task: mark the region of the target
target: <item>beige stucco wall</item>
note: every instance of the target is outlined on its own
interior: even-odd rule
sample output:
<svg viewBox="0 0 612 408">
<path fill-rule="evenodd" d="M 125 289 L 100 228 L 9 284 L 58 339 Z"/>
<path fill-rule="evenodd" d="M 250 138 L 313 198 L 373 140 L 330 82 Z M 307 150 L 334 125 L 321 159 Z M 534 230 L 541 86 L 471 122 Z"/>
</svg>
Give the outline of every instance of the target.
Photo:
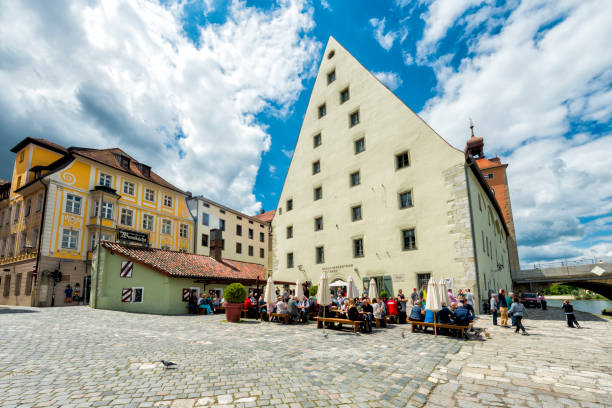
<svg viewBox="0 0 612 408">
<path fill-rule="evenodd" d="M 191 211 L 197 213 L 196 228 L 196 254 L 210 255 L 210 230 L 218 228 L 220 219 L 225 220 L 225 230 L 222 234 L 225 244 L 225 248 L 222 252 L 222 258 L 265 265 L 269 265 L 269 224 L 260 222 L 254 218 L 207 200 L 198 197 L 190 200 Z M 202 225 L 203 213 L 209 214 L 209 225 Z M 202 234 L 206 234 L 208 238 L 208 246 L 202 246 Z M 236 243 L 242 243 L 242 253 L 237 253 Z M 242 235 L 237 235 L 237 225 L 242 225 Z M 248 247 L 253 245 L 253 256 L 249 256 Z M 253 229 L 253 239 L 249 238 L 248 233 L 249 229 Z M 263 257 L 261 257 L 260 249 L 264 250 Z M 263 242 L 259 235 L 263 232 Z"/>
<path fill-rule="evenodd" d="M 468 169 L 468 176 L 472 216 L 476 248 L 476 255 L 480 287 L 479 304 L 486 298 L 490 290 L 497 292 L 501 288 L 511 290 L 512 284 L 507 244 L 507 235 L 503 228 L 501 219 L 492 204 L 473 172 Z"/>
<path fill-rule="evenodd" d="M 273 277 L 280 280 L 306 279 L 316 283 L 325 267 L 331 280 L 346 279 L 349 274 L 360 284 L 364 277 L 387 275 L 392 277 L 394 294 L 400 289 L 410 290 L 417 285 L 417 273 L 430 273 L 437 279 L 452 277 L 458 280 L 475 283 L 475 278 L 463 153 L 453 148 L 408 108 L 332 38 L 328 44 L 323 58 L 273 222 L 274 245 Z M 417 250 L 402 251 L 401 229 L 416 228 Z M 412 189 L 414 207 L 400 210 L 398 193 Z M 395 154 L 409 150 L 411 164 L 408 168 L 396 170 Z M 364 239 L 364 257 L 353 258 L 352 240 L 359 237 Z M 361 203 L 363 220 L 351 222 L 351 207 Z M 354 140 L 365 136 L 366 151 L 354 155 Z M 359 108 L 361 122 L 350 129 L 348 115 Z M 325 246 L 325 264 L 315 263 L 316 246 Z M 361 185 L 349 187 L 349 174 L 360 170 Z M 325 228 L 321 231 L 314 232 L 314 217 L 323 216 Z M 339 92 L 349 86 L 351 99 L 340 105 Z M 313 188 L 323 186 L 323 199 L 313 200 Z M 322 145 L 313 149 L 313 135 L 322 134 Z M 286 256 L 291 251 L 294 255 L 294 268 L 287 268 Z M 312 175 L 312 162 L 321 161 L 320 174 Z M 334 68 L 336 72 L 336 80 L 328 86 L 327 75 Z M 318 119 L 318 106 L 326 104 L 327 115 Z M 286 240 L 286 228 L 293 225 L 293 238 Z M 293 199 L 293 211 L 287 211 L 286 201 Z M 336 52 L 332 59 L 326 58 L 331 49 Z"/>
</svg>

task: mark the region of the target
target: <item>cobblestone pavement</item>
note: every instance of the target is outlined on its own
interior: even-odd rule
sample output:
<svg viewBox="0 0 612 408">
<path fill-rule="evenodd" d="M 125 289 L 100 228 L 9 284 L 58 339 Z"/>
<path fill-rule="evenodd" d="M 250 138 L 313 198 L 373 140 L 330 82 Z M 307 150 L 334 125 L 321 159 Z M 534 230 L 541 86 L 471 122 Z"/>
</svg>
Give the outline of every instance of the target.
<svg viewBox="0 0 612 408">
<path fill-rule="evenodd" d="M 366 336 L 327 330 L 328 338 L 313 324 L 288 326 L 251 320 L 240 324 L 223 323 L 224 316 L 161 316 L 132 314 L 79 307 L 37 309 L 0 307 L 0 407 L 84 406 L 259 407 L 282 407 L 507 406 L 612 406 L 612 323 L 582 314 L 577 315 L 585 328 L 579 331 L 565 328 L 560 313 L 536 311 L 526 323 L 531 336 L 514 335 L 511 329 L 489 328 L 491 338 L 485 341 L 464 341 L 442 336 L 409 332 L 409 326 L 395 326 Z M 162 358 L 177 362 L 178 370 L 165 370 L 159 362 Z M 483 319 L 478 325 L 489 327 L 489 319 Z"/>
<path fill-rule="evenodd" d="M 425 402 L 425 395 L 435 384 L 427 380 L 437 365 L 447 363 L 446 355 L 456 353 L 464 342 L 458 339 L 411 334 L 407 325 L 377 330 L 372 334 L 362 335 L 326 330 L 328 337 L 311 322 L 307 325 L 285 325 L 251 320 L 240 324 L 223 323 L 224 316 L 161 316 L 132 314 L 79 307 L 65 307 L 52 309 L 0 308 L 0 406 L 63 406 L 67 407 L 112 406 L 146 407 L 170 405 L 174 407 L 210 406 L 221 407 L 381 407 L 406 406 L 409 400 Z M 159 362 L 162 358 L 178 363 L 178 370 L 165 370 Z"/>
<path fill-rule="evenodd" d="M 546 311 L 529 309 L 530 319 L 523 320 L 529 336 L 515 335 L 514 330 L 491 325 L 490 317 L 479 322 L 480 326 L 487 327 L 491 337 L 487 340 L 466 342 L 459 353 L 447 356 L 448 363 L 438 366 L 429 380 L 439 383 L 428 396 L 427 407 L 488 407 L 501 406 L 524 407 L 612 407 L 612 322 L 590 314 L 577 312 L 577 317 L 583 329 L 569 329 L 559 308 Z"/>
</svg>

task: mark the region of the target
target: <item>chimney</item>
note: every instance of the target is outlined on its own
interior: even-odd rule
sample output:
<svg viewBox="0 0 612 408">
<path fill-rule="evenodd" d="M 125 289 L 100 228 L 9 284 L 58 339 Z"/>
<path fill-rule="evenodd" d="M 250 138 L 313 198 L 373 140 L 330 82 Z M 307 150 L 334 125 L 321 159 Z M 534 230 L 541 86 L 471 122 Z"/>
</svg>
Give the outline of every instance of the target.
<svg viewBox="0 0 612 408">
<path fill-rule="evenodd" d="M 223 245 L 222 236 L 222 231 L 219 229 L 210 229 L 210 256 L 216 260 L 220 262 L 222 261 L 222 243 Z"/>
<path fill-rule="evenodd" d="M 265 213 L 265 209 L 262 208 L 260 211 L 260 214 L 264 214 Z"/>
</svg>

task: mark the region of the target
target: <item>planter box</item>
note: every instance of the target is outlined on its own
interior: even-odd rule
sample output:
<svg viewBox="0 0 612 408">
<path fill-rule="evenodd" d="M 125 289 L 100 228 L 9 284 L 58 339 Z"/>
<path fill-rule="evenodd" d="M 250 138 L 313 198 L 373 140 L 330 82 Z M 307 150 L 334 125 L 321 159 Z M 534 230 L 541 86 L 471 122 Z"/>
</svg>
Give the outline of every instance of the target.
<svg viewBox="0 0 612 408">
<path fill-rule="evenodd" d="M 228 322 L 239 322 L 241 318 L 241 312 L 243 307 L 243 303 L 226 303 L 228 302 L 224 303 L 226 318 Z"/>
</svg>

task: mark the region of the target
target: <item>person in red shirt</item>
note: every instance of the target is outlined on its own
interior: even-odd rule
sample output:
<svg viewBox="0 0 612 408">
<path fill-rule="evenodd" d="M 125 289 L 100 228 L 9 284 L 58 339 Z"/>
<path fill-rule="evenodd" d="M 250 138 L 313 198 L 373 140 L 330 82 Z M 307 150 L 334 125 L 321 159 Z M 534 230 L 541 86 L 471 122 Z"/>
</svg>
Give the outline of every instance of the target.
<svg viewBox="0 0 612 408">
<path fill-rule="evenodd" d="M 393 319 L 396 319 L 396 316 L 398 316 L 398 312 L 396 300 L 394 298 L 390 297 L 387 302 L 387 313 L 389 316 L 393 316 Z"/>
</svg>

